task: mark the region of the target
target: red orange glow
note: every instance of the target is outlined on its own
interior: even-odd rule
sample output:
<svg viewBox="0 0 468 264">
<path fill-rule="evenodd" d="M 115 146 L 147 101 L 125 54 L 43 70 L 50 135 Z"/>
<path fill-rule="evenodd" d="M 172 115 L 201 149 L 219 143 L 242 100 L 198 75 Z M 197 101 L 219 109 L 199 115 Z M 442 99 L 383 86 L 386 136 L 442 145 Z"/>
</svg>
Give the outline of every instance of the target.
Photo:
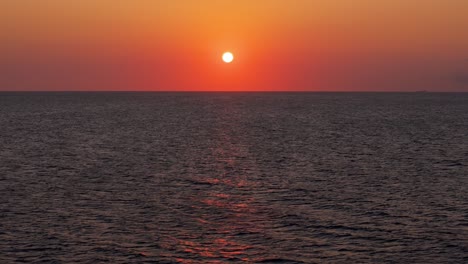
<svg viewBox="0 0 468 264">
<path fill-rule="evenodd" d="M 364 1 L 301 1 L 273 0 L 203 1 L 191 0 L 169 1 L 73 1 L 44 0 L 40 1 L 0 1 L 0 67 L 9 70 L 0 80 L 0 89 L 19 90 L 167 90 L 171 91 L 184 90 L 224 91 L 237 90 L 360 90 L 429 89 L 443 86 L 452 90 L 461 89 L 463 84 L 449 78 L 455 73 L 467 74 L 468 18 L 468 1 L 451 0 L 426 2 L 400 0 Z M 227 49 L 236 55 L 235 62 L 227 67 L 219 57 Z"/>
</svg>

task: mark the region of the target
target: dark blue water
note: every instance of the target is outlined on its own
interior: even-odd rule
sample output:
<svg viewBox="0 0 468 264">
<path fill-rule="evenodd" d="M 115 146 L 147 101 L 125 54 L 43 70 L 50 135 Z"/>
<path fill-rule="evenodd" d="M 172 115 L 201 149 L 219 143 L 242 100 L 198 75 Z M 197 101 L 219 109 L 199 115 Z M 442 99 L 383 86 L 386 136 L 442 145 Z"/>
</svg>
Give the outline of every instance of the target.
<svg viewBox="0 0 468 264">
<path fill-rule="evenodd" d="M 468 94 L 396 93 L 0 93 L 0 263 L 26 262 L 31 263 L 311 263 L 468 263 Z"/>
</svg>

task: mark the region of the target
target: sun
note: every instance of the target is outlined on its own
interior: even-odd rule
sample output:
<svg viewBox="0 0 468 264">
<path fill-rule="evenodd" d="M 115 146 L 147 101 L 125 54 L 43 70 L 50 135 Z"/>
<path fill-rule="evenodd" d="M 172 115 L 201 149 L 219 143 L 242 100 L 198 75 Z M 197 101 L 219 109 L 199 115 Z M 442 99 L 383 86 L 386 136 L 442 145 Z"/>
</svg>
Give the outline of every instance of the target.
<svg viewBox="0 0 468 264">
<path fill-rule="evenodd" d="M 225 52 L 222 56 L 222 60 L 226 63 L 231 63 L 234 59 L 234 55 L 230 52 Z"/>
</svg>

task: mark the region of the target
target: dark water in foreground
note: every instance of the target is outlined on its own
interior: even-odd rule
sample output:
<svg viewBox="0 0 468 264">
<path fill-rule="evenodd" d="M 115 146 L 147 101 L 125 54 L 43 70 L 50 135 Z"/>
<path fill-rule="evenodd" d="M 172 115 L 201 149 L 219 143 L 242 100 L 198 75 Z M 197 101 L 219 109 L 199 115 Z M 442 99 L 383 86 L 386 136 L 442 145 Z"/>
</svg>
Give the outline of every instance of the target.
<svg viewBox="0 0 468 264">
<path fill-rule="evenodd" d="M 328 93 L 290 94 L 194 93 L 0 93 L 0 263 L 20 262 L 65 263 L 231 263 L 239 262 L 284 263 L 468 263 L 468 94 L 443 94 L 421 93 L 414 94 Z"/>
</svg>

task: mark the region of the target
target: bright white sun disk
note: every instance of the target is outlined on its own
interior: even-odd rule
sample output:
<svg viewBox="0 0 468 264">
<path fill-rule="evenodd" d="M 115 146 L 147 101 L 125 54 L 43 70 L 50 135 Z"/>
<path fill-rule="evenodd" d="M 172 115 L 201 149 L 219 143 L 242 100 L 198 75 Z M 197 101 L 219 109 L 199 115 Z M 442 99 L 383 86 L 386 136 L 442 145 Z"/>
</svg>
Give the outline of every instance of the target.
<svg viewBox="0 0 468 264">
<path fill-rule="evenodd" d="M 225 52 L 222 57 L 222 60 L 226 63 L 231 63 L 234 59 L 234 57 L 232 53 L 230 52 Z"/>
</svg>

